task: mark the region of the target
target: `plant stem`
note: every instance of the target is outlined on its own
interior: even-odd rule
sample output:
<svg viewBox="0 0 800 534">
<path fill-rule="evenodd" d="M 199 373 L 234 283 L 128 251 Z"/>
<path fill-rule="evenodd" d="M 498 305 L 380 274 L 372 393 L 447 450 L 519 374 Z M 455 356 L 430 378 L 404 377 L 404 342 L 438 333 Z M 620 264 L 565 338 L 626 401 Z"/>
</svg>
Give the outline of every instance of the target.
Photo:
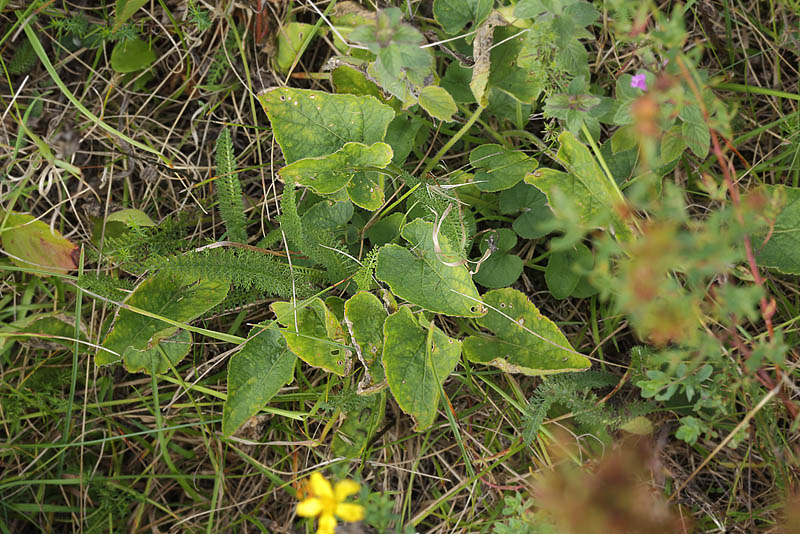
<svg viewBox="0 0 800 534">
<path fill-rule="evenodd" d="M 479 105 L 468 120 L 445 144 L 428 162 L 422 171 L 421 175 L 426 175 L 444 156 L 461 137 L 466 134 L 478 119 L 485 108 L 485 106 Z"/>
</svg>

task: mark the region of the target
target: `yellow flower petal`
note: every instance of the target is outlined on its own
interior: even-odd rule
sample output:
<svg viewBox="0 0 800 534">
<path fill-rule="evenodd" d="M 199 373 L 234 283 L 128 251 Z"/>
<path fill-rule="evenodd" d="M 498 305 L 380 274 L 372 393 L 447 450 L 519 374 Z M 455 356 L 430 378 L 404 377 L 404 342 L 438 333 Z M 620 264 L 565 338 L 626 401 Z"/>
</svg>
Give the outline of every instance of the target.
<svg viewBox="0 0 800 534">
<path fill-rule="evenodd" d="M 354 481 L 350 480 L 343 480 L 336 483 L 334 491 L 336 500 L 339 501 L 343 501 L 351 495 L 358 493 L 360 485 Z"/>
<path fill-rule="evenodd" d="M 361 521 L 364 517 L 364 509 L 361 505 L 346 503 L 341 503 L 337 505 L 336 512 L 336 516 L 345 521 Z"/>
<path fill-rule="evenodd" d="M 314 517 L 320 514 L 322 510 L 322 503 L 319 499 L 315 498 L 308 498 L 298 503 L 297 508 L 297 515 L 303 517 Z"/>
<path fill-rule="evenodd" d="M 332 514 L 323 513 L 320 517 L 318 527 L 317 534 L 335 534 L 335 531 L 337 522 L 335 518 Z"/>
<path fill-rule="evenodd" d="M 333 498 L 334 496 L 332 487 L 329 481 L 319 472 L 314 472 L 310 478 L 310 484 L 311 490 L 315 496 L 325 499 L 326 498 Z"/>
</svg>

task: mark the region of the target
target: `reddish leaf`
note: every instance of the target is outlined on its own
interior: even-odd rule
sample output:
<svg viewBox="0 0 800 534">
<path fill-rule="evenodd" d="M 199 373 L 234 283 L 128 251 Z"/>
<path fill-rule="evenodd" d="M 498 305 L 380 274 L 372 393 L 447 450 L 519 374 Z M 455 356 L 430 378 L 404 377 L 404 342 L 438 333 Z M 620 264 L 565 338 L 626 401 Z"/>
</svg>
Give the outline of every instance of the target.
<svg viewBox="0 0 800 534">
<path fill-rule="evenodd" d="M 4 251 L 10 258 L 13 263 L 21 267 L 36 268 L 47 271 L 64 273 L 76 269 L 79 257 L 79 247 L 66 239 L 56 230 L 51 230 L 49 226 L 30 215 L 13 212 L 9 212 L 5 224 L 0 231 L 0 240 Z M 0 222 L 6 213 L 0 209 Z M 48 276 L 47 274 L 35 273 L 40 276 Z"/>
</svg>

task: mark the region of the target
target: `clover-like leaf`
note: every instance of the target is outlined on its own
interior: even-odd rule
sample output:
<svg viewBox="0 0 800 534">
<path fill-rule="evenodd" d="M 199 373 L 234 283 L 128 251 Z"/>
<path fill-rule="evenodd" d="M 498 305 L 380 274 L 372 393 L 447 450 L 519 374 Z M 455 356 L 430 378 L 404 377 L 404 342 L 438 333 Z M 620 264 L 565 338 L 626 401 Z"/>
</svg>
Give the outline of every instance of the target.
<svg viewBox="0 0 800 534">
<path fill-rule="evenodd" d="M 550 256 L 545 272 L 545 280 L 552 295 L 559 300 L 569 297 L 577 287 L 582 278 L 583 272 L 587 271 L 592 268 L 594 261 L 591 251 L 587 246 L 579 242 L 572 248 L 554 252 Z"/>
<path fill-rule="evenodd" d="M 347 412 L 343 423 L 337 430 L 334 436 L 332 446 L 334 455 L 349 458 L 359 457 L 363 453 L 370 441 L 377 431 L 384 418 L 386 399 L 385 391 L 366 396 L 365 404 Z"/>
<path fill-rule="evenodd" d="M 347 337 L 338 320 L 321 299 L 315 298 L 305 306 L 296 308 L 292 302 L 280 301 L 272 303 L 271 308 L 276 315 L 278 322 L 286 326 L 281 330 L 291 351 L 311 366 L 323 368 L 340 376 L 345 376 L 350 369 L 350 351 L 344 345 Z"/>
<path fill-rule="evenodd" d="M 429 325 L 422 325 L 407 307 L 401 307 L 398 311 L 387 318 L 384 327 L 384 339 L 383 362 L 389 387 L 402 410 L 413 417 L 415 421 L 415 430 L 420 431 L 430 427 L 435 419 L 439 401 L 441 384 L 453 370 L 458 362 L 461 351 L 461 342 L 448 337 L 440 330 L 434 326 L 432 332 Z"/>
<path fill-rule="evenodd" d="M 478 25 L 484 21 L 489 15 L 492 9 L 493 0 L 434 0 L 433 7 L 434 18 L 442 27 L 446 33 L 452 35 L 461 31 L 469 22 Z"/>
<path fill-rule="evenodd" d="M 493 192 L 508 189 L 520 182 L 529 173 L 534 171 L 538 165 L 536 160 L 520 151 L 508 149 L 496 144 L 487 144 L 476 147 L 470 154 L 470 162 L 476 169 L 474 181 L 479 189 L 483 191 Z"/>
<path fill-rule="evenodd" d="M 106 365 L 123 359 L 127 350 L 144 350 L 152 347 L 161 340 L 170 336 L 177 331 L 178 327 L 154 317 L 139 313 L 129 308 L 137 308 L 171 320 L 184 323 L 194 319 L 220 303 L 227 294 L 230 285 L 223 280 L 200 277 L 185 273 L 173 273 L 159 272 L 140 283 L 136 288 L 123 302 L 129 307 L 119 309 L 113 327 L 95 357 L 96 365 Z"/>
<path fill-rule="evenodd" d="M 588 359 L 574 350 L 566 338 L 552 321 L 542 315 L 533 303 L 520 291 L 509 288 L 491 290 L 484 295 L 484 301 L 490 310 L 486 316 L 477 320 L 479 325 L 493 332 L 496 335 L 470 336 L 464 340 L 463 349 L 465 357 L 471 361 L 494 366 L 511 373 L 521 373 L 532 376 L 586 370 L 591 366 Z"/>
<path fill-rule="evenodd" d="M 224 436 L 230 436 L 248 419 L 258 413 L 281 388 L 292 381 L 294 367 L 297 356 L 289 350 L 283 334 L 273 325 L 269 327 L 257 326 L 252 328 L 248 339 L 240 351 L 231 358 L 228 367 L 227 387 L 228 395 L 223 406 L 222 429 Z"/>
<path fill-rule="evenodd" d="M 173 366 L 180 362 L 188 353 L 191 347 L 192 339 L 191 333 L 186 330 L 180 330 L 168 338 L 162 340 L 153 347 L 142 350 L 130 349 L 124 352 L 123 361 L 128 372 L 143 372 L 149 374 L 162 374 L 168 372 L 170 368 L 170 361 Z"/>
<path fill-rule="evenodd" d="M 502 191 L 499 196 L 499 203 L 500 213 L 509 214 L 521 213 L 512 224 L 513 230 L 524 239 L 536 239 L 542 237 L 549 232 L 543 224 L 549 221 L 554 217 L 547 205 L 547 197 L 537 188 L 527 183 L 520 183 L 512 188 Z"/>
<path fill-rule="evenodd" d="M 79 257 L 79 250 L 77 246 L 62 236 L 57 230 L 53 230 L 45 223 L 36 219 L 31 215 L 13 212 L 5 212 L 0 208 L 0 225 L 6 216 L 5 224 L 0 230 L 0 242 L 14 264 L 23 267 L 63 273 L 76 269 Z M 39 276 L 50 276 L 44 273 L 33 273 Z"/>
<path fill-rule="evenodd" d="M 324 156 L 336 152 L 350 141 L 370 145 L 383 141 L 388 125 L 394 117 L 394 111 L 373 97 L 344 94 L 333 94 L 309 90 L 286 88 L 272 88 L 259 93 L 258 97 L 271 122 L 275 138 L 282 150 L 288 164 L 304 158 Z"/>
<path fill-rule="evenodd" d="M 493 250 L 490 256 L 480 264 L 480 268 L 473 276 L 473 280 L 485 287 L 490 288 L 506 287 L 514 283 L 522 273 L 524 264 L 521 258 L 508 252 L 517 244 L 517 237 L 511 229 L 503 228 L 485 233 L 478 246 L 483 255 L 489 249 Z"/>
<path fill-rule="evenodd" d="M 363 173 L 368 169 L 374 167 L 383 168 L 391 162 L 393 154 L 390 146 L 382 142 L 378 142 L 368 146 L 364 144 L 355 142 L 349 142 L 336 152 L 322 156 L 306 158 L 294 162 L 280 169 L 279 174 L 284 180 L 293 179 L 296 183 L 310 188 L 320 194 L 332 194 L 344 188 L 356 174 Z"/>
<path fill-rule="evenodd" d="M 378 279 L 388 284 L 394 294 L 429 311 L 454 316 L 477 317 L 486 313 L 468 270 L 445 236 L 437 235 L 438 251 L 434 241 L 434 224 L 417 219 L 403 227 L 401 236 L 409 242 L 411 249 L 390 243 L 381 248 L 378 254 L 376 273 Z"/>
</svg>

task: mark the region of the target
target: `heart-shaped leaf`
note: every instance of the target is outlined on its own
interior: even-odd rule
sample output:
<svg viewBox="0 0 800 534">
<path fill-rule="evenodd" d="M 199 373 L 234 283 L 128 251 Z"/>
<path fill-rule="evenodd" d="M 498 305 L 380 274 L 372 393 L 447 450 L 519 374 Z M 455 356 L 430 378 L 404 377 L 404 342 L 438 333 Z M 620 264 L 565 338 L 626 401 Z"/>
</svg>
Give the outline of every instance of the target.
<svg viewBox="0 0 800 534">
<path fill-rule="evenodd" d="M 612 226 L 616 235 L 620 240 L 627 241 L 633 237 L 631 231 L 614 210 L 608 209 L 626 201 L 618 189 L 605 174 L 587 147 L 581 143 L 569 132 L 564 132 L 559 137 L 560 146 L 557 157 L 569 173 L 563 173 L 551 169 L 541 168 L 525 177 L 525 181 L 535 186 L 547 195 L 551 208 L 554 207 L 553 196 L 556 189 L 566 196 L 578 213 L 582 224 L 600 224 L 601 221 Z"/>
<path fill-rule="evenodd" d="M 281 329 L 290 350 L 307 363 L 315 367 L 319 367 L 344 377 L 350 369 L 350 351 L 345 347 L 346 335 L 338 320 L 321 299 L 315 298 L 305 306 L 295 309 L 293 303 L 284 301 L 274 302 L 271 307 L 279 322 L 287 327 Z"/>
<path fill-rule="evenodd" d="M 340 149 L 334 153 L 321 156 L 302 159 L 280 169 L 279 174 L 284 180 L 293 179 L 296 183 L 310 188 L 320 194 L 331 194 L 344 188 L 357 173 L 362 173 L 373 167 L 383 168 L 391 162 L 393 154 L 390 146 L 382 142 L 375 143 L 369 146 L 355 142 L 348 142 Z"/>
<path fill-rule="evenodd" d="M 286 88 L 271 88 L 260 93 L 258 97 L 270 120 L 275 138 L 282 150 L 288 164 L 302 159 L 333 154 L 350 141 L 370 145 L 383 141 L 388 125 L 394 117 L 394 111 L 371 96 L 358 96 L 346 94 L 333 94 L 309 90 Z"/>
<path fill-rule="evenodd" d="M 304 52 L 303 46 L 307 38 L 314 30 L 314 25 L 300 22 L 291 22 L 282 26 L 278 32 L 278 52 L 276 58 L 276 62 L 278 69 L 281 73 L 287 73 L 296 59 L 296 57 Z"/>
<path fill-rule="evenodd" d="M 401 236 L 409 242 L 411 249 L 390 243 L 381 248 L 378 254 L 376 277 L 389 285 L 394 294 L 429 311 L 454 316 L 477 317 L 487 313 L 481 304 L 480 297 L 468 271 L 458 255 L 443 235 L 437 235 L 439 247 L 434 244 L 434 224 L 417 218 L 402 229 Z"/>
<path fill-rule="evenodd" d="M 415 421 L 415 430 L 420 431 L 430 427 L 435 419 L 439 401 L 441 384 L 457 365 L 461 351 L 461 342 L 448 337 L 435 326 L 431 332 L 428 325 L 422 325 L 407 307 L 401 307 L 398 311 L 386 319 L 384 327 L 384 337 L 383 362 L 389 387 L 402 410 L 413 417 Z"/>
<path fill-rule="evenodd" d="M 134 291 L 125 299 L 124 304 L 175 321 L 185 323 L 194 319 L 221 302 L 227 294 L 230 285 L 225 281 L 194 276 L 187 273 L 171 273 L 159 272 L 140 283 Z M 127 308 L 121 308 L 117 313 L 113 328 L 107 336 L 95 357 L 96 365 L 106 365 L 120 360 L 128 350 L 144 350 L 152 347 L 161 340 L 170 336 L 177 331 L 178 327 L 154 317 L 142 314 Z"/>
<path fill-rule="evenodd" d="M 533 158 L 520 151 L 508 149 L 496 144 L 486 144 L 473 149 L 470 155 L 470 162 L 476 169 L 474 180 L 477 187 L 483 191 L 493 192 L 508 189 L 520 182 L 529 173 L 535 170 L 538 165 L 537 161 Z"/>
<path fill-rule="evenodd" d="M 553 218 L 552 212 L 547 206 L 547 197 L 537 188 L 526 183 L 519 183 L 512 188 L 502 191 L 499 196 L 499 206 L 501 213 L 507 214 L 522 213 L 513 221 L 512 228 L 522 239 L 536 239 L 547 235 L 548 231 L 544 224 Z"/>
<path fill-rule="evenodd" d="M 574 350 L 555 324 L 541 314 L 534 304 L 520 291 L 509 288 L 491 290 L 484 295 L 484 301 L 490 310 L 486 316 L 476 320 L 479 325 L 493 332 L 495 336 L 469 336 L 464 340 L 463 349 L 465 357 L 471 361 L 494 366 L 511 373 L 522 373 L 528 375 L 539 375 L 586 370 L 591 366 L 588 359 Z"/>
<path fill-rule="evenodd" d="M 289 350 L 284 336 L 274 325 L 270 327 L 256 326 L 251 330 L 249 338 L 240 351 L 235 354 L 229 362 L 227 383 L 228 395 L 223 407 L 222 431 L 224 436 L 230 436 L 248 419 L 258 413 L 281 388 L 292 381 L 294 367 L 297 356 Z"/>
<path fill-rule="evenodd" d="M 171 362 L 173 366 L 180 362 L 188 353 L 191 347 L 192 340 L 191 333 L 186 330 L 181 330 L 167 338 L 162 340 L 154 347 L 143 350 L 130 349 L 125 352 L 123 358 L 124 365 L 129 372 L 143 372 L 149 374 L 162 374 L 169 371 Z"/>
</svg>

